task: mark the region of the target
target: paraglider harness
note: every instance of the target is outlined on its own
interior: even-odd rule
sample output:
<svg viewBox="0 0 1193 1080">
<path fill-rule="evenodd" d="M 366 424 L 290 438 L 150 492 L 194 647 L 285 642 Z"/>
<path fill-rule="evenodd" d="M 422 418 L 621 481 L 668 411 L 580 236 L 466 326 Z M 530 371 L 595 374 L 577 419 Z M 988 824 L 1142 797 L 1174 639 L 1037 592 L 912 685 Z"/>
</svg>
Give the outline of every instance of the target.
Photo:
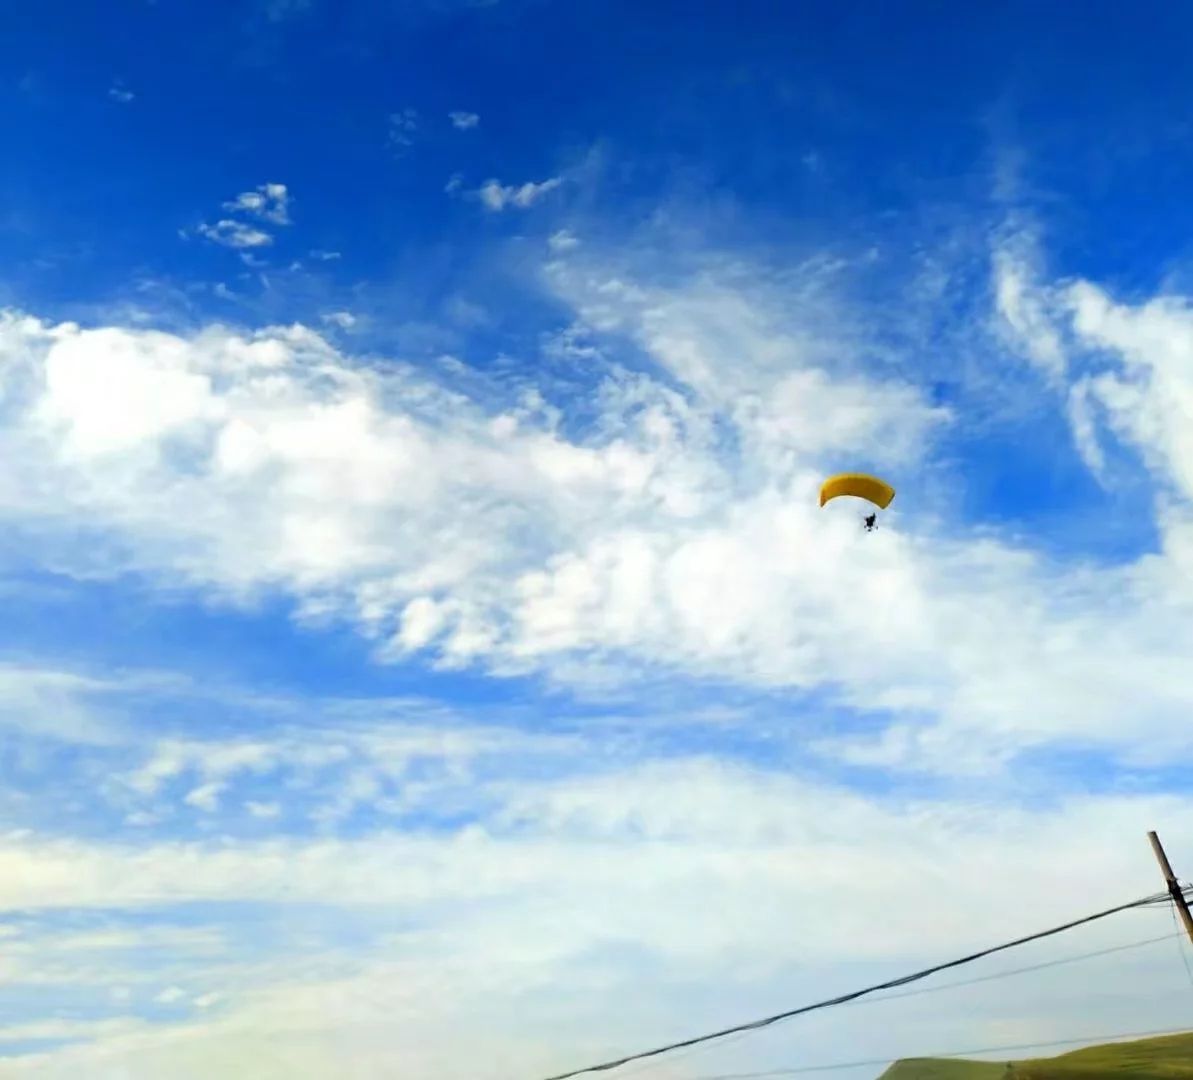
<svg viewBox="0 0 1193 1080">
<path fill-rule="evenodd" d="M 872 513 L 863 519 L 863 525 L 866 531 L 873 531 L 876 526 L 876 513 Z"/>
</svg>

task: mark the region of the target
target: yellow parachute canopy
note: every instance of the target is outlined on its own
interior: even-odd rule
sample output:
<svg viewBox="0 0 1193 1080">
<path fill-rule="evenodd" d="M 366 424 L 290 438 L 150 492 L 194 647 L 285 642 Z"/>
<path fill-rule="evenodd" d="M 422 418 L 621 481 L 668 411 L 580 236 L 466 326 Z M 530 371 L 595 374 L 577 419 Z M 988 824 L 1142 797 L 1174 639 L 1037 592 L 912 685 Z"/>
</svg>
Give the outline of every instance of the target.
<svg viewBox="0 0 1193 1080">
<path fill-rule="evenodd" d="M 854 496 L 866 499 L 882 509 L 886 508 L 895 497 L 895 489 L 880 479 L 866 474 L 846 473 L 833 476 L 826 480 L 820 489 L 820 503 L 822 507 L 830 500 L 840 496 Z"/>
</svg>

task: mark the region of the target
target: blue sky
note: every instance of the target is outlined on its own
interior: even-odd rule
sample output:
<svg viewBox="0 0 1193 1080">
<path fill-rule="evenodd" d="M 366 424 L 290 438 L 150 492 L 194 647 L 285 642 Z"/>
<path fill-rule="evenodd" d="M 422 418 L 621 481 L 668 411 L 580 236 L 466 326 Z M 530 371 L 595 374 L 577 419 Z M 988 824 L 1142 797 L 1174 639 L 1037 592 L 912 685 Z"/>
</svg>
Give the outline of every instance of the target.
<svg viewBox="0 0 1193 1080">
<path fill-rule="evenodd" d="M 1190 307 L 1190 14 L 1153 5 L 1086 5 L 1081 15 L 1016 3 L 983 14 L 929 3 L 844 12 L 768 4 L 266 0 L 45 4 L 8 18 L 0 42 L 0 600 L 0 956 L 0 1075 L 529 1077 L 779 1009 L 1148 892 L 1158 885 L 1143 832 L 1159 828 L 1179 868 L 1192 848 L 1188 660 L 1193 640 L 1193 316 Z M 1005 982 L 880 1004 L 886 1023 L 846 1011 L 653 1067 L 672 1078 L 1179 1025 L 1187 978 L 1165 913 L 1148 912 L 1004 966 L 1148 940 L 1148 945 Z M 843 468 L 880 472 L 900 493 L 872 535 L 846 500 L 817 508 L 819 479 Z"/>
</svg>

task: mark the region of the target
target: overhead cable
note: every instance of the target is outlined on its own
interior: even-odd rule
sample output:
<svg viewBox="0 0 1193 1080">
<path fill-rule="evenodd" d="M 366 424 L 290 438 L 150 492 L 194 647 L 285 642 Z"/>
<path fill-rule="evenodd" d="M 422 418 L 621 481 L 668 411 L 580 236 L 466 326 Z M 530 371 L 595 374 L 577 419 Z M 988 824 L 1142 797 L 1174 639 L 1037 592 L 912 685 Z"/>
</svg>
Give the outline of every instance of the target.
<svg viewBox="0 0 1193 1080">
<path fill-rule="evenodd" d="M 634 1061 L 653 1057 L 741 1032 L 757 1030 L 799 1015 L 847 1003 L 883 990 L 892 989 L 926 978 L 936 973 L 965 965 L 994 954 L 1062 933 L 1116 914 L 1166 901 L 1168 893 L 1154 894 L 1073 920 L 1064 924 L 1041 931 L 900 977 L 821 1001 L 788 1010 L 752 1021 L 674 1042 L 607 1061 L 552 1075 L 544 1080 L 567 1080 L 580 1075 L 611 1070 Z"/>
</svg>

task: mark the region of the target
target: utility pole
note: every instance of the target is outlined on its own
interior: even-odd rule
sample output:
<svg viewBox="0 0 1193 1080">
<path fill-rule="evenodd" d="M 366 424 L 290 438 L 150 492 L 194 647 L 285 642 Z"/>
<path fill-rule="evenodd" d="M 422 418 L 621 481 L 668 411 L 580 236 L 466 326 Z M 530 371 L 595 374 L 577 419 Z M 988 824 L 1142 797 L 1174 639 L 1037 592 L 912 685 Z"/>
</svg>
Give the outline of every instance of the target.
<svg viewBox="0 0 1193 1080">
<path fill-rule="evenodd" d="M 1153 851 L 1162 871 L 1168 890 L 1191 942 L 1193 942 L 1193 918 L 1181 887 L 1178 882 L 1156 832 L 1150 830 L 1148 835 Z"/>
</svg>

